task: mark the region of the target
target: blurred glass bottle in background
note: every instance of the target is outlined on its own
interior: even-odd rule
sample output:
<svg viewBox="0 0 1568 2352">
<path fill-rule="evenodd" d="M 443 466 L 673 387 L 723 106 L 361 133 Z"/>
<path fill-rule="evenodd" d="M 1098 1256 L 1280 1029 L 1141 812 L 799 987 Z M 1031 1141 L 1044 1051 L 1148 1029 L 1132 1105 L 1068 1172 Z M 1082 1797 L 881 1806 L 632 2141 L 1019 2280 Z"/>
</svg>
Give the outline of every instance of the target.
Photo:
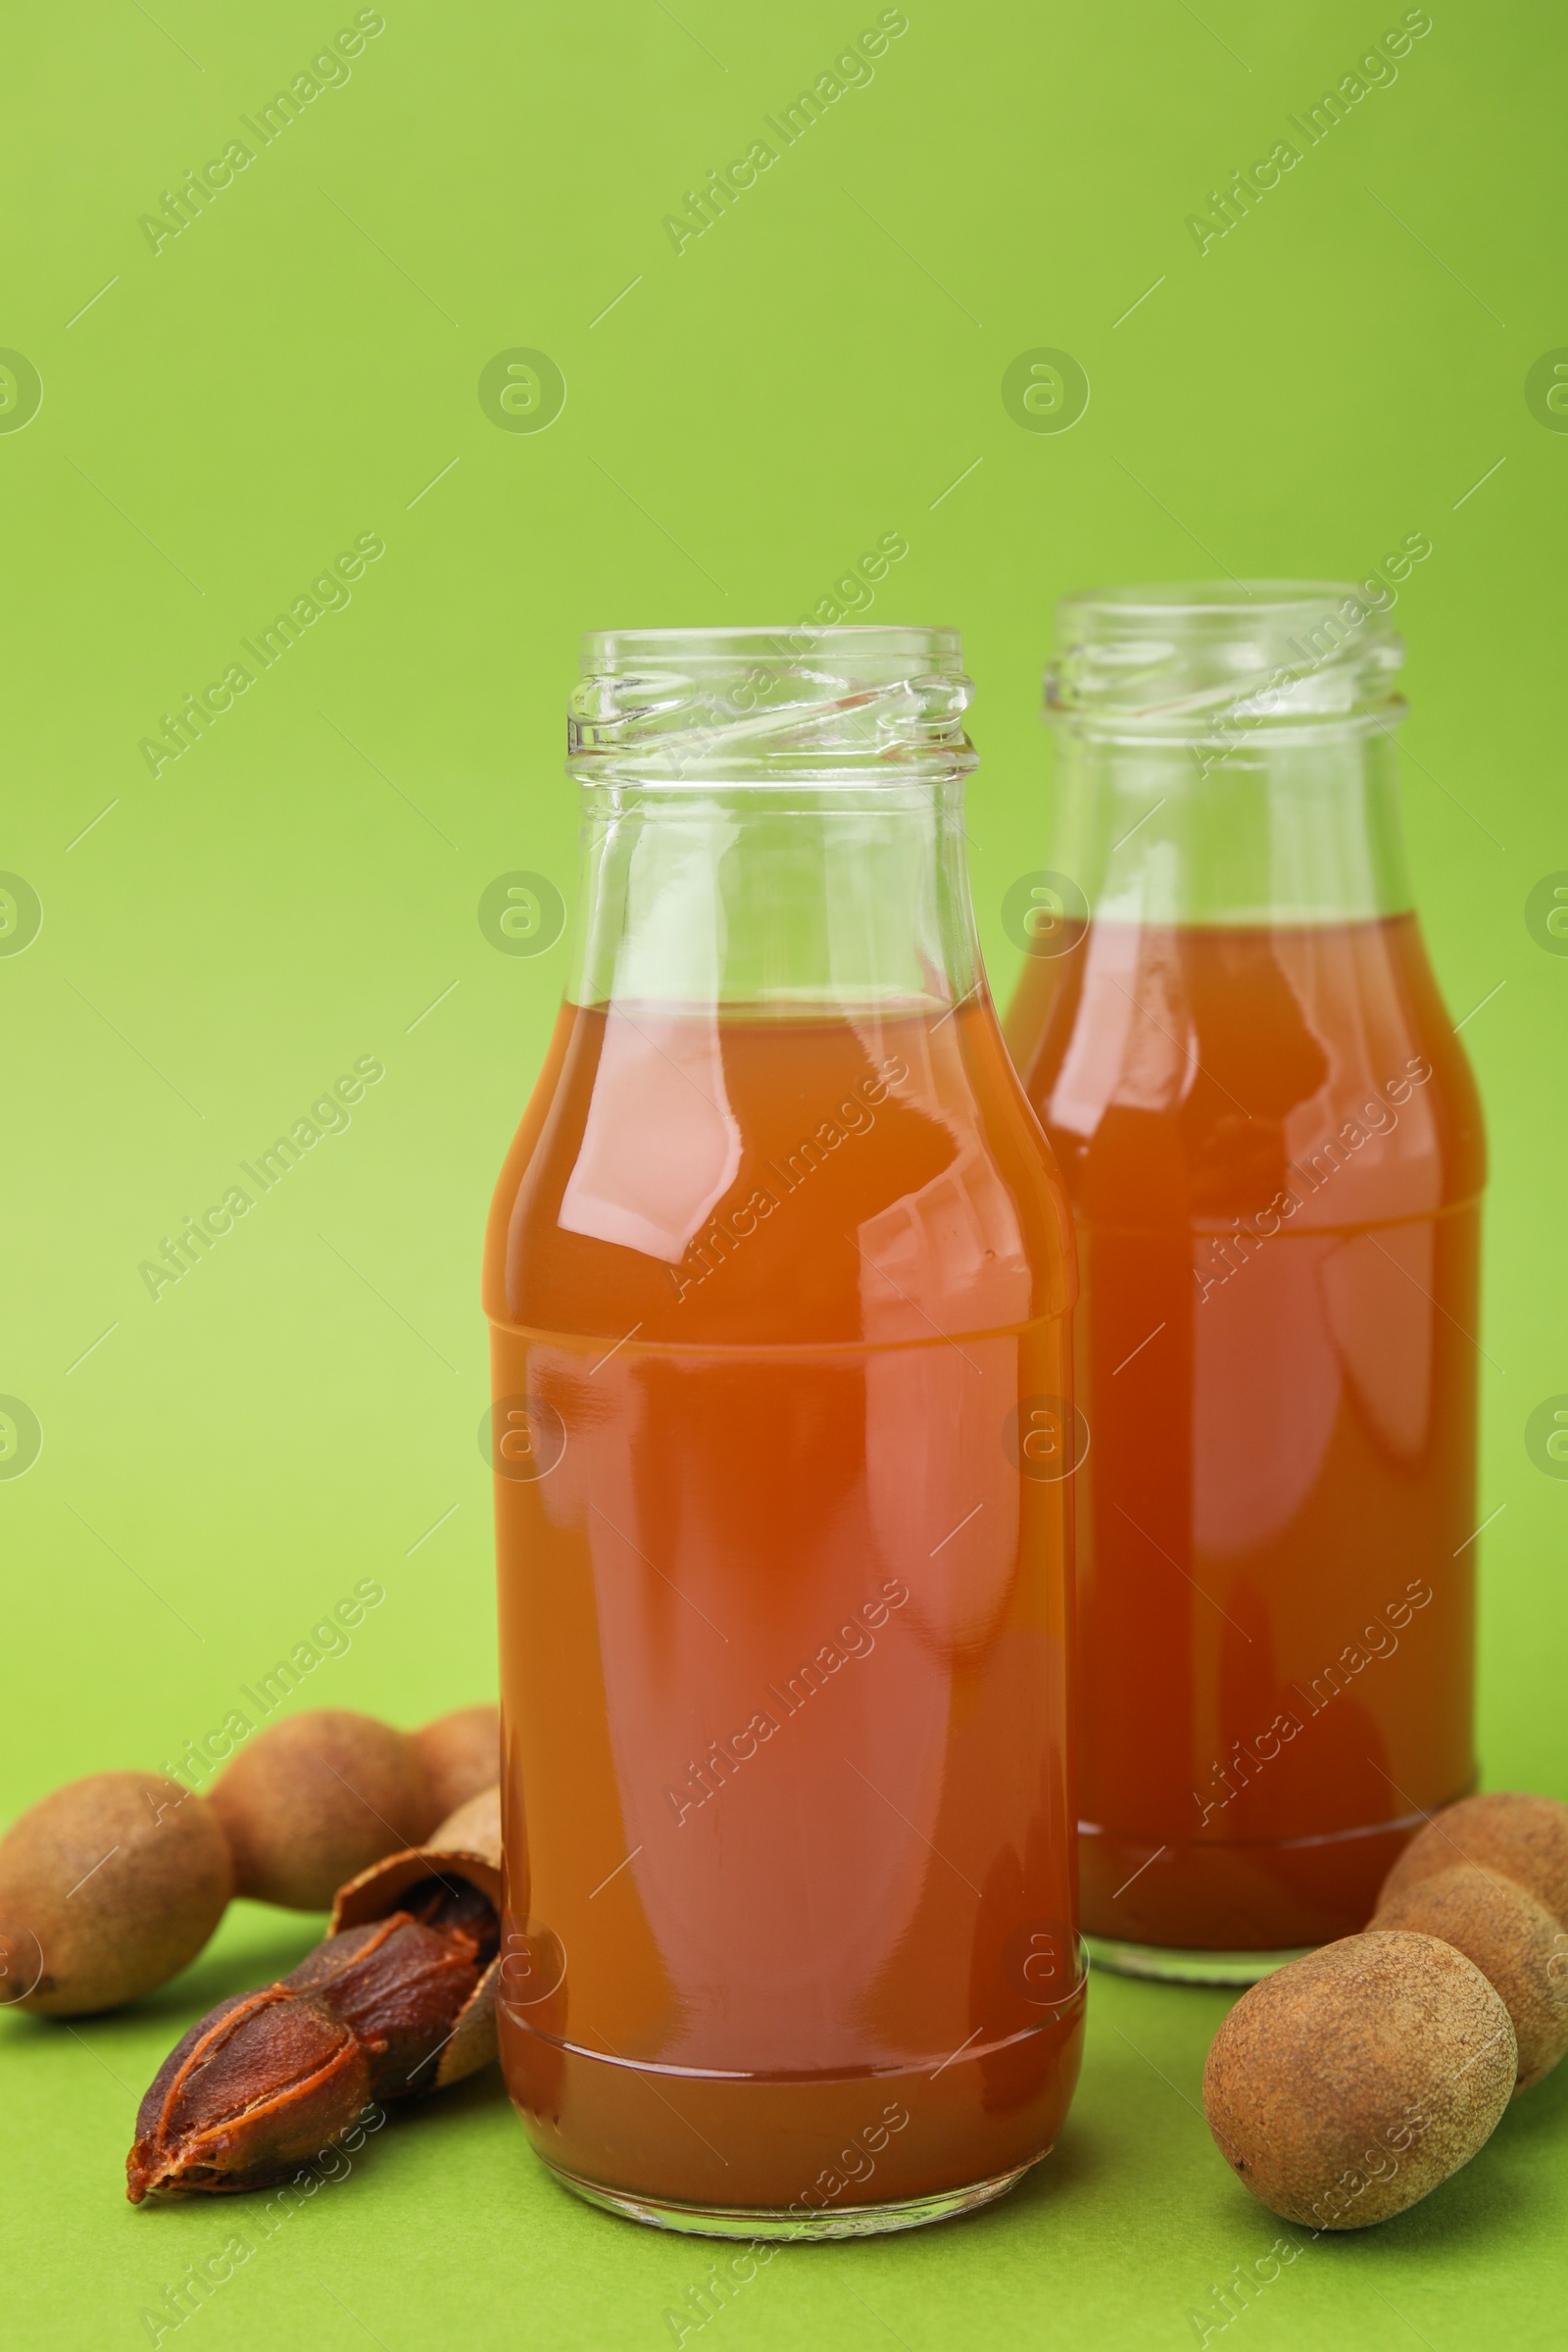
<svg viewBox="0 0 1568 2352">
<path fill-rule="evenodd" d="M 1474 1489 L 1482 1127 L 1474 1081 L 1428 966 L 1403 862 L 1394 741 L 1400 639 L 1348 587 L 1259 582 L 1117 589 L 1065 602 L 1047 702 L 1059 729 L 1058 791 L 1048 867 L 1015 887 L 1011 926 L 1029 951 L 1006 1036 L 1073 1200 L 1083 1284 L 1076 1327 L 1077 1394 L 1092 1439 L 1076 1487 L 1080 1638 L 1079 1786 L 1084 1924 L 1098 1958 L 1137 1973 L 1246 1982 L 1284 1954 L 1364 1926 L 1382 1877 L 1420 1819 L 1472 1786 Z"/>
</svg>

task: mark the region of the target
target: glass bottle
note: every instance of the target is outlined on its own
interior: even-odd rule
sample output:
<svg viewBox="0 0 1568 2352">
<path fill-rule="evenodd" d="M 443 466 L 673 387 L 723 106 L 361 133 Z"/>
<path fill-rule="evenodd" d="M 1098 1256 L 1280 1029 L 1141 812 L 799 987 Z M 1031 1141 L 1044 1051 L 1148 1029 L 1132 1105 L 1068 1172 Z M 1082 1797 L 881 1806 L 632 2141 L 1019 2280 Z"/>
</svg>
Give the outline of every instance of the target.
<svg viewBox="0 0 1568 2352">
<path fill-rule="evenodd" d="M 494 1195 L 483 1293 L 492 1335 L 509 1903 L 500 2029 L 507 2081 L 538 2154 L 581 2195 L 646 2222 L 724 2235 L 855 2235 L 932 2221 L 1000 2194 L 1052 2143 L 1077 2074 L 1083 1999 L 1067 1750 L 1072 1240 L 1066 1202 L 1004 1050 L 977 959 L 963 853 L 966 680 L 956 631 L 852 627 L 799 633 L 645 631 L 589 636 L 570 719 L 568 771 L 583 789 L 581 942 L 554 1043 Z"/>
<path fill-rule="evenodd" d="M 1256 582 L 1119 589 L 1066 601 L 1047 702 L 1058 728 L 1058 787 L 1050 869 L 1023 879 L 1012 903 L 1030 955 L 1007 1021 L 1008 1042 L 1073 1200 L 1083 1288 L 1074 1342 L 1092 1451 L 1076 1484 L 1080 1648 L 1079 1793 L 1084 1922 L 1096 1957 L 1137 1973 L 1247 1982 L 1289 1953 L 1362 1928 L 1385 1873 L 1423 1815 L 1472 1787 L 1474 1485 L 1482 1126 L 1473 1079 L 1429 969 L 1403 863 L 1394 741 L 1400 641 L 1356 590 Z"/>
</svg>

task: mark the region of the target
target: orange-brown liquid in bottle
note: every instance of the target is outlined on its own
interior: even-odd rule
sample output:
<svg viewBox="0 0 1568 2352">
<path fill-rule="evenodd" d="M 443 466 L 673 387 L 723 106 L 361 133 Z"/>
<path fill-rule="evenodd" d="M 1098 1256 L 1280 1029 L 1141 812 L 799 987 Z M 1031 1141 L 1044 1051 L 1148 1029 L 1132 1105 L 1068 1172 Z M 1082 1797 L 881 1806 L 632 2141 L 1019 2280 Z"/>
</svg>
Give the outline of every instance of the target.
<svg viewBox="0 0 1568 2352">
<path fill-rule="evenodd" d="M 1048 2149 L 1072 2090 L 1081 2032 L 1065 1684 L 1069 1561 L 1064 1484 L 1018 1474 L 1018 1405 L 1070 1390 L 1068 1214 L 988 1010 L 784 1018 L 621 1005 L 567 1008 L 495 1197 L 484 1282 L 493 1345 L 510 1913 L 500 2027 L 508 2083 L 540 2154 L 579 2183 L 668 2205 L 828 2214 L 932 2195 L 1010 2172 Z"/>
<path fill-rule="evenodd" d="M 1093 926 L 1066 956 L 1029 966 L 1008 1021 L 1008 1039 L 1072 1198 L 1079 1242 L 1078 1400 L 1091 1426 L 1091 1457 L 1077 1480 L 1080 1656 L 1079 1777 L 1084 1927 L 1103 1937 L 1205 1951 L 1288 1949 L 1364 1926 L 1381 1880 L 1419 1817 L 1472 1785 L 1474 1447 L 1481 1126 L 1471 1073 L 1436 992 L 1413 916 L 1291 928 Z"/>
</svg>

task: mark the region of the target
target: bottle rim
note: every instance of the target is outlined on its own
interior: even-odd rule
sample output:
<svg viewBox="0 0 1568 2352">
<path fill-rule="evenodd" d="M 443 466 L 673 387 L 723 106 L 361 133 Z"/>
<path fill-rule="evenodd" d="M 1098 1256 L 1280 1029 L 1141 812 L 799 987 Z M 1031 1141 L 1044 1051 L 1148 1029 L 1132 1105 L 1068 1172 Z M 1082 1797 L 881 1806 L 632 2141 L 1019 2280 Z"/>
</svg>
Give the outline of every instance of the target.
<svg viewBox="0 0 1568 2352">
<path fill-rule="evenodd" d="M 1213 580 L 1197 579 L 1110 584 L 1098 588 L 1071 592 L 1057 603 L 1058 618 L 1080 609 L 1103 608 L 1115 612 L 1228 616 L 1282 612 L 1293 608 L 1304 613 L 1352 598 L 1373 609 L 1363 590 L 1353 582 L 1284 577 Z"/>
<path fill-rule="evenodd" d="M 1393 594 L 1380 583 L 1380 597 L 1352 582 L 1259 579 L 1124 584 L 1069 595 L 1057 608 L 1057 650 L 1045 678 L 1047 713 L 1096 731 L 1210 736 L 1302 727 L 1387 725 L 1402 709 L 1392 682 L 1404 658 L 1403 641 L 1388 622 Z"/>
<path fill-rule="evenodd" d="M 583 676 L 612 674 L 629 667 L 637 671 L 674 662 L 677 665 L 768 662 L 793 667 L 814 654 L 830 655 L 842 662 L 923 661 L 933 665 L 961 667 L 961 630 L 956 626 L 853 623 L 829 624 L 804 623 L 709 627 L 657 627 L 586 631 L 581 638 L 581 664 Z"/>
<path fill-rule="evenodd" d="M 857 624 L 594 630 L 582 640 L 582 673 L 568 704 L 567 773 L 580 783 L 625 782 L 663 786 L 943 781 L 969 773 L 976 761 L 962 722 L 974 690 L 962 666 L 961 633 L 956 627 Z"/>
</svg>

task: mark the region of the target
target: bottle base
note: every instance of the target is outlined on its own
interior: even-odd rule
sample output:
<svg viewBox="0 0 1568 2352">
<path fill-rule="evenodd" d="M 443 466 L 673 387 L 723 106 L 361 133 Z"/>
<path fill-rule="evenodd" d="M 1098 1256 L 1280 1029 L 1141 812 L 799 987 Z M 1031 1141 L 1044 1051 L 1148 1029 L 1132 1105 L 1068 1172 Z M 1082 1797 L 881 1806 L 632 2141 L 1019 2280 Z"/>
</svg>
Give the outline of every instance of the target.
<svg viewBox="0 0 1568 2352">
<path fill-rule="evenodd" d="M 1096 1944 L 1101 1963 L 1136 1973 L 1212 1982 L 1250 1982 L 1285 1960 L 1362 1931 L 1376 1909 L 1384 1881 L 1409 1842 L 1432 1815 L 1470 1792 L 1473 1781 L 1453 1789 L 1433 1791 L 1422 1807 L 1394 1819 L 1285 1838 L 1236 1839 L 1156 1838 L 1080 1820 L 1080 1892 L 1084 1932 Z M 1204 1976 L 1174 1963 L 1182 1950 L 1239 1960 L 1240 1970 Z M 1103 1959 L 1112 1944 L 1173 1957 L 1148 1969 Z"/>
<path fill-rule="evenodd" d="M 705 2207 L 640 2196 L 591 2182 L 541 2157 L 545 2169 L 567 2189 L 591 2205 L 649 2227 L 675 2232 L 746 2241 L 808 2241 L 868 2236 L 915 2229 L 968 2213 L 1006 2194 L 1049 2150 L 1027 2163 L 974 2183 L 925 2196 L 829 2212 L 800 2209 Z"/>
<path fill-rule="evenodd" d="M 1105 1972 L 1149 1980 L 1199 1984 L 1247 1986 L 1319 1947 L 1313 1944 L 1264 1951 L 1205 1950 L 1144 1944 L 1085 1934 L 1084 1940 L 1093 1964 Z"/>
</svg>

